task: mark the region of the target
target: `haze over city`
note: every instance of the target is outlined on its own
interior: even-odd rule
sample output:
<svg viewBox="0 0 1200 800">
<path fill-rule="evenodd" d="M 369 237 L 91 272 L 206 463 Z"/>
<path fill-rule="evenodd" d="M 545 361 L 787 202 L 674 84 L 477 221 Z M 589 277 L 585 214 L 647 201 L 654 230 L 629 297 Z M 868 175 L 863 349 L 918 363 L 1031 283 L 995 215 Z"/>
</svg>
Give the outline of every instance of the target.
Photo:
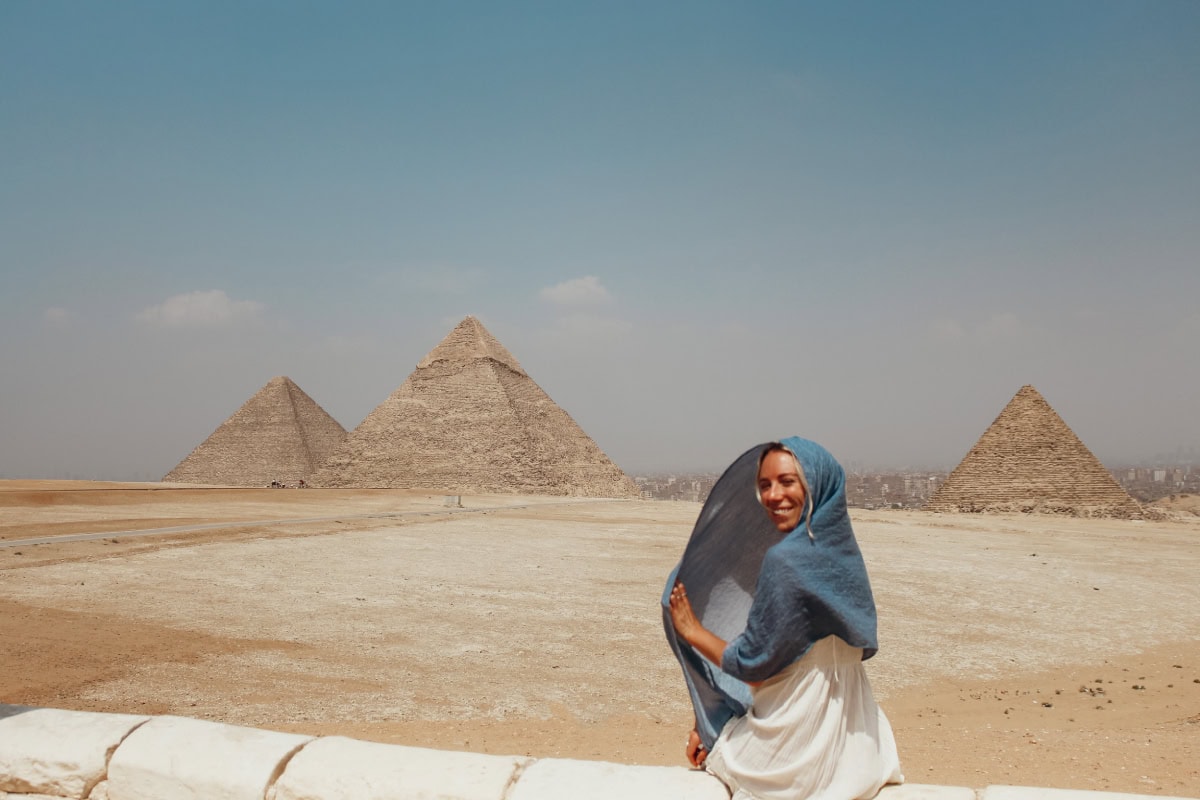
<svg viewBox="0 0 1200 800">
<path fill-rule="evenodd" d="M 273 376 L 287 375 L 349 430 L 386 397 L 465 314 L 477 316 L 535 380 L 626 472 L 720 469 L 752 443 L 797 434 L 821 441 L 847 463 L 952 468 L 1020 387 L 1031 383 L 1107 466 L 1200 447 L 1200 223 L 1200 3 L 1180 2 L 655 3 L 76 3 L 10 0 L 0 13 L 0 476 L 158 480 Z"/>
</svg>

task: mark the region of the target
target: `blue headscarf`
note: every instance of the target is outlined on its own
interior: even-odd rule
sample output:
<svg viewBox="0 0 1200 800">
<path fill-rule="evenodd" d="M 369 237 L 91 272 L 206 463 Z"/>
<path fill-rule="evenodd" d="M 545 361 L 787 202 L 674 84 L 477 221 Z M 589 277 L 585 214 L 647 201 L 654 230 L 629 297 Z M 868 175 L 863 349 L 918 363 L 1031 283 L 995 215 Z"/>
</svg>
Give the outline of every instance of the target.
<svg viewBox="0 0 1200 800">
<path fill-rule="evenodd" d="M 740 456 L 719 478 L 703 507 L 680 562 L 667 581 L 662 598 L 664 626 L 669 644 L 681 664 L 696 714 L 697 732 L 710 750 L 727 720 L 747 712 L 752 698 L 746 682 L 764 681 L 804 655 L 815 642 L 832 634 L 863 650 L 864 660 L 877 652 L 876 613 L 866 568 L 854 536 L 846 505 L 844 471 L 830 453 L 814 442 L 794 437 L 781 441 L 795 456 L 807 483 L 811 511 L 792 532 L 780 534 L 759 502 L 756 488 L 759 463 L 769 444 L 758 445 Z M 718 668 L 676 637 L 669 610 L 670 592 L 677 579 L 684 583 L 693 608 L 703 626 L 729 643 Z"/>
</svg>

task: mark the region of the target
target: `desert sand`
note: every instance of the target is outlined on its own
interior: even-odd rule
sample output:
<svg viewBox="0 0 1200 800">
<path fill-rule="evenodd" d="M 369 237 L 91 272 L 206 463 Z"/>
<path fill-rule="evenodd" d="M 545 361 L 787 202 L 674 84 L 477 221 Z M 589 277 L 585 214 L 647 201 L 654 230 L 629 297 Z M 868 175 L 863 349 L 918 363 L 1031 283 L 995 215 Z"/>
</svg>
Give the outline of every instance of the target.
<svg viewBox="0 0 1200 800">
<path fill-rule="evenodd" d="M 188 489 L 159 485 L 0 480 L 0 702 L 87 710 L 181 715 L 260 727 L 449 749 L 681 766 L 690 711 L 678 669 L 663 640 L 659 596 L 700 508 L 697 504 L 464 495 L 461 509 L 446 507 L 443 496 L 393 490 Z M 871 574 L 880 617 L 880 653 L 866 664 L 876 693 L 892 721 L 908 781 L 976 786 L 999 783 L 1200 797 L 1200 517 L 1181 511 L 1158 521 L 1087 520 L 1053 517 L 854 511 L 855 527 Z M 207 526 L 139 536 L 136 531 Z"/>
</svg>

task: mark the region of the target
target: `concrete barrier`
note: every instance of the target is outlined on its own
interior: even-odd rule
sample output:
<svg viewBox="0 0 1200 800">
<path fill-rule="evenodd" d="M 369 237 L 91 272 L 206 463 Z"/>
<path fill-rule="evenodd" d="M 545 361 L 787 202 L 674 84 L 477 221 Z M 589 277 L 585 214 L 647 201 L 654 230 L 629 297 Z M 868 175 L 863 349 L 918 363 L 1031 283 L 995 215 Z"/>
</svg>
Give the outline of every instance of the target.
<svg viewBox="0 0 1200 800">
<path fill-rule="evenodd" d="M 152 717 L 30 708 L 0 704 L 0 800 L 365 800 L 725 800 L 730 795 L 718 780 L 703 772 L 679 767 L 630 766 L 604 762 L 498 756 L 381 744 L 338 737 L 315 738 L 177 717 Z M 989 786 L 983 789 L 915 784 L 884 787 L 876 800 L 1152 800 L 1190 800 L 1182 798 L 1013 786 Z"/>
</svg>

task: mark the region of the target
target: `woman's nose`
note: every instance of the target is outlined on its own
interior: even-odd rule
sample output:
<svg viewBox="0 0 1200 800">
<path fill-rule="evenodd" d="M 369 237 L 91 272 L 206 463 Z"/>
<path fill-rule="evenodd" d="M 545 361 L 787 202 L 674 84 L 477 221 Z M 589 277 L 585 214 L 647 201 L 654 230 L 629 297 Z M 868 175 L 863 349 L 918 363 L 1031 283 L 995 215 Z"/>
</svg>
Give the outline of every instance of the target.
<svg viewBox="0 0 1200 800">
<path fill-rule="evenodd" d="M 773 501 L 778 499 L 779 495 L 779 488 L 778 484 L 771 484 L 762 494 L 764 501 Z"/>
</svg>

